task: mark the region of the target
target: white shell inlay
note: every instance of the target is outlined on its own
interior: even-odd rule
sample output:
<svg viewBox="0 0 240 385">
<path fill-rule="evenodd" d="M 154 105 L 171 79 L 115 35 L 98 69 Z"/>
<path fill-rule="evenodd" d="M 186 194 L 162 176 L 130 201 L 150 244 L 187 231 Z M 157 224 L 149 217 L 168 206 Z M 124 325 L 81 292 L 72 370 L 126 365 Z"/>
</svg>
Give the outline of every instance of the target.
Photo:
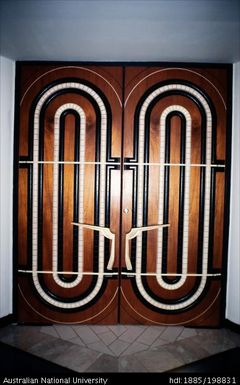
<svg viewBox="0 0 240 385">
<path fill-rule="evenodd" d="M 100 171 L 99 225 L 104 227 L 105 217 L 104 219 L 105 209 L 105 174 L 107 130 L 107 113 L 103 101 L 97 93 L 89 87 L 79 83 L 74 83 L 64 82 L 51 88 L 45 93 L 41 97 L 36 106 L 34 116 L 34 132 L 33 155 L 33 187 L 32 214 L 33 218 L 32 223 L 32 275 L 34 284 L 36 289 L 40 295 L 45 301 L 54 306 L 60 308 L 72 309 L 80 307 L 90 302 L 97 294 L 101 288 L 104 276 L 104 237 L 101 233 L 99 236 L 99 268 L 96 285 L 91 293 L 81 300 L 65 303 L 66 302 L 56 300 L 48 295 L 43 289 L 40 284 L 38 276 L 38 256 L 37 252 L 38 248 L 38 175 L 39 149 L 39 129 L 40 113 L 43 105 L 47 98 L 52 95 L 57 91 L 69 88 L 69 87 L 82 90 L 91 95 L 98 105 L 101 115 L 101 148 Z M 81 150 L 80 160 L 82 163 L 80 166 L 80 177 L 82 184 L 80 181 L 80 191 L 79 214 L 80 222 L 83 217 L 83 197 L 84 177 L 85 125 L 85 116 L 83 111 L 80 106 L 71 103 L 67 103 L 60 107 L 56 113 L 54 125 L 55 132 L 54 153 L 54 183 L 57 182 L 58 169 L 57 158 L 59 135 L 59 118 L 62 112 L 68 108 L 73 108 L 80 114 L 81 120 L 81 125 L 80 146 Z M 78 276 L 73 282 L 69 283 L 62 282 L 57 275 L 57 252 L 55 239 L 57 232 L 57 190 L 54 186 L 53 197 L 53 214 L 54 218 L 53 223 L 53 264 L 54 278 L 58 285 L 67 288 L 77 285 L 82 280 L 83 260 L 82 252 L 83 248 L 83 237 L 81 231 L 79 233 L 79 247 Z"/>
<path fill-rule="evenodd" d="M 146 291 L 142 283 L 142 257 L 142 235 L 137 236 L 136 257 L 136 283 L 139 291 L 145 300 L 157 308 L 167 310 L 173 310 L 182 309 L 194 303 L 199 297 L 203 291 L 207 280 L 208 254 L 209 229 L 210 213 L 210 190 L 211 168 L 212 125 L 212 119 L 210 107 L 202 95 L 193 88 L 179 84 L 173 84 L 160 87 L 148 96 L 141 107 L 139 119 L 139 144 L 138 151 L 139 157 L 138 162 L 139 166 L 138 173 L 138 197 L 137 220 L 137 227 L 143 227 L 143 203 L 144 153 L 144 141 L 145 117 L 146 111 L 149 105 L 154 98 L 168 90 L 183 90 L 194 96 L 201 102 L 206 114 L 206 148 L 205 191 L 204 214 L 203 239 L 202 269 L 200 285 L 194 294 L 188 299 L 178 304 L 165 304 L 152 298 Z M 184 284 L 187 276 L 188 242 L 189 201 L 190 169 L 191 145 L 191 134 L 192 126 L 190 114 L 183 106 L 176 105 L 172 105 L 163 112 L 160 121 L 160 134 L 161 138 L 160 155 L 160 175 L 159 208 L 159 223 L 162 223 L 163 213 L 163 185 L 165 141 L 165 120 L 170 111 L 181 111 L 186 118 L 187 125 L 186 142 L 186 170 L 185 179 L 184 224 L 183 247 L 182 276 L 180 280 L 175 284 L 168 284 L 163 281 L 161 268 L 162 252 L 161 248 L 162 232 L 160 228 L 158 238 L 157 265 L 157 281 L 163 287 L 169 290 L 176 290 Z"/>
</svg>

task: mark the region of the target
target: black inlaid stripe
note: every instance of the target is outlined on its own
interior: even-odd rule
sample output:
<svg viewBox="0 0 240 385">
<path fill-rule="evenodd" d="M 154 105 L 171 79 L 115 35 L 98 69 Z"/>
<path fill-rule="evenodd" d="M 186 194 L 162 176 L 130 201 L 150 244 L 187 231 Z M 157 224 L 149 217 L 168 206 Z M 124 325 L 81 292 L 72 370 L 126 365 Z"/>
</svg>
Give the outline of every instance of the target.
<svg viewBox="0 0 240 385">
<path fill-rule="evenodd" d="M 64 213 L 64 171 L 65 165 L 60 163 L 58 166 L 59 168 L 59 181 L 58 204 L 58 267 L 58 271 L 64 271 L 63 239 L 64 239 L 63 217 Z M 79 157 L 80 123 L 80 116 L 76 111 L 71 109 L 67 109 L 61 114 L 60 119 L 60 129 L 59 152 L 59 161 L 65 161 L 65 156 L 64 152 L 65 146 L 66 122 L 66 116 L 73 115 L 75 119 L 74 148 L 74 161 L 79 161 Z M 73 205 L 73 221 L 78 223 L 79 211 L 79 165 L 74 163 L 74 182 Z M 72 271 L 77 273 L 78 269 L 78 228 L 74 225 L 72 229 L 73 234 L 72 257 Z M 72 282 L 76 279 L 76 275 L 67 275 L 59 274 L 59 278 L 64 282 Z"/>
<path fill-rule="evenodd" d="M 186 143 L 186 118 L 180 111 L 174 111 L 168 114 L 166 121 L 165 134 L 166 141 L 165 152 L 165 163 L 170 163 L 171 145 L 171 133 L 172 129 L 171 124 L 172 118 L 177 115 L 181 121 L 180 135 L 181 139 L 180 144 L 180 163 L 185 164 L 186 155 L 185 151 Z M 183 231 L 184 209 L 185 187 L 185 167 L 180 165 L 179 191 L 178 218 L 178 229 L 177 260 L 177 273 L 181 273 L 182 269 L 183 247 Z M 169 176 L 170 172 L 170 167 L 165 165 L 164 184 L 164 214 L 163 223 L 169 223 L 169 208 L 170 186 L 169 188 L 170 180 Z M 164 274 L 167 273 L 168 248 L 168 228 L 163 228 L 162 255 L 162 271 Z M 166 283 L 170 284 L 174 284 L 178 282 L 181 278 L 181 277 L 170 278 L 166 276 L 161 277 Z"/>
</svg>

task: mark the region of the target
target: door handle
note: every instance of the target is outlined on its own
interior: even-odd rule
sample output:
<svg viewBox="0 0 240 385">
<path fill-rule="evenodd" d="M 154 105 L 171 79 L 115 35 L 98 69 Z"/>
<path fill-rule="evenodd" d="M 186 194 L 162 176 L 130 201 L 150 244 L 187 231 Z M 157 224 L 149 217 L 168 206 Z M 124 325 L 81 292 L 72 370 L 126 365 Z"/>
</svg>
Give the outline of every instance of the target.
<svg viewBox="0 0 240 385">
<path fill-rule="evenodd" d="M 130 258 L 130 251 L 129 242 L 132 238 L 133 239 L 141 233 L 145 231 L 148 231 L 161 228 L 168 227 L 171 225 L 169 224 L 163 224 L 159 225 L 155 225 L 147 226 L 142 227 L 132 228 L 129 233 L 126 234 L 125 245 L 125 261 L 127 270 L 132 270 L 132 266 Z"/>
<path fill-rule="evenodd" d="M 107 267 L 108 270 L 112 270 L 114 262 L 115 256 L 115 234 L 111 232 L 109 228 L 98 226 L 87 224 L 72 222 L 72 226 L 73 225 L 90 229 L 97 231 L 101 233 L 107 238 L 111 240 L 111 247 L 110 256 Z"/>
</svg>

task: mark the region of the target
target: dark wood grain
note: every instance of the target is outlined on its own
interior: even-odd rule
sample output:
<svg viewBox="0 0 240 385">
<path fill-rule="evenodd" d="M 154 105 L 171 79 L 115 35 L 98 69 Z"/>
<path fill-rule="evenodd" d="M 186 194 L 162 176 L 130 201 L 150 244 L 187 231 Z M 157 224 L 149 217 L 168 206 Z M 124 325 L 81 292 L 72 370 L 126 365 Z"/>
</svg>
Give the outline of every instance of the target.
<svg viewBox="0 0 240 385">
<path fill-rule="evenodd" d="M 205 94 L 212 105 L 216 116 L 216 143 L 213 142 L 213 147 L 216 151 L 216 157 L 212 159 L 213 163 L 224 162 L 226 158 L 226 109 L 227 87 L 227 72 L 223 69 L 183 68 L 185 69 L 167 68 L 128 67 L 126 71 L 125 94 L 125 112 L 124 157 L 133 157 L 134 122 L 136 118 L 135 112 L 141 97 L 152 87 L 163 82 L 174 80 L 195 86 Z M 219 279 L 214 280 L 208 277 L 207 292 L 197 301 L 195 305 L 177 312 L 165 312 L 151 306 L 145 301 L 129 278 L 122 279 L 121 316 L 121 323 L 170 324 L 181 324 L 199 326 L 217 326 L 220 321 L 220 304 L 221 296 L 219 292 L 221 285 Z M 201 164 L 201 138 L 204 121 L 201 111 L 193 99 L 176 93 L 172 95 L 168 95 L 157 101 L 150 115 L 149 162 L 159 162 L 160 134 L 160 116 L 167 107 L 173 105 L 179 105 L 183 107 L 191 114 L 191 164 Z M 188 255 L 188 273 L 196 273 L 201 271 L 201 258 L 199 258 L 199 234 L 201 230 L 200 215 L 200 196 L 201 174 L 205 168 L 191 167 L 190 178 Z M 216 188 L 213 192 L 215 206 L 211 208 L 212 221 L 209 228 L 209 239 L 212 239 L 209 251 L 209 272 L 216 267 L 221 272 L 223 260 L 227 256 L 222 254 L 222 248 L 224 229 L 223 225 L 225 177 L 224 168 L 221 173 L 216 173 Z M 170 227 L 168 231 L 167 252 L 167 272 L 172 273 L 177 272 L 177 258 L 179 223 L 179 200 L 180 166 L 169 166 L 169 193 L 168 220 Z M 196 289 L 197 277 L 188 277 L 183 285 L 175 290 L 169 290 L 160 286 L 155 277 L 147 277 L 146 281 L 149 289 L 158 299 L 179 301 Z M 149 166 L 148 195 L 148 225 L 156 224 L 158 219 L 159 183 L 158 166 Z M 174 115 L 170 123 L 170 163 L 180 163 L 180 119 Z M 157 231 L 150 231 L 147 237 L 147 272 L 152 273 L 156 272 L 157 238 Z M 131 208 L 131 199 L 129 195 L 132 190 L 131 171 L 124 171 L 124 185 L 128 186 L 127 190 L 123 189 L 123 203 Z M 125 240 L 124 234 L 131 229 L 131 210 L 128 216 L 123 215 L 123 248 Z M 175 277 L 168 277 L 170 283 Z"/>
<path fill-rule="evenodd" d="M 194 87 L 209 101 L 213 114 L 213 127 L 212 162 L 224 164 L 226 160 L 227 125 L 228 69 L 203 66 L 189 67 L 125 66 L 125 83 L 123 83 L 123 66 L 73 65 L 26 63 L 21 65 L 19 85 L 20 98 L 19 137 L 19 160 L 31 160 L 33 125 L 31 117 L 34 100 L 47 87 L 61 81 L 78 81 L 94 88 L 105 100 L 111 132 L 108 144 L 111 148 L 111 155 L 119 165 L 109 172 L 109 184 L 105 186 L 110 192 L 109 228 L 116 236 L 114 272 L 119 274 L 107 280 L 98 298 L 88 307 L 71 311 L 51 306 L 42 299 L 33 284 L 31 274 L 18 273 L 18 321 L 22 323 L 86 323 L 113 324 L 118 322 L 128 324 L 184 325 L 197 326 L 219 326 L 222 299 L 221 289 L 221 278 L 208 277 L 206 289 L 195 304 L 178 311 L 165 311 L 150 305 L 136 288 L 135 278 L 120 274 L 126 272 L 125 255 L 125 240 L 133 225 L 134 196 L 136 192 L 133 179 L 134 170 L 125 165 L 127 159 L 134 156 L 134 133 L 140 100 L 151 88 L 177 82 Z M 145 120 L 149 128 L 149 165 L 147 169 L 148 180 L 145 186 L 148 196 L 144 214 L 147 225 L 158 224 L 159 186 L 159 165 L 153 165 L 160 162 L 159 153 L 161 144 L 160 131 L 160 119 L 164 110 L 173 105 L 183 107 L 191 115 L 191 164 L 201 164 L 203 155 L 204 114 L 193 96 L 189 97 L 186 92 L 171 92 L 156 101 Z M 177 274 L 179 269 L 179 247 L 182 237 L 183 198 L 180 191 L 181 176 L 183 184 L 184 167 L 178 165 L 181 161 L 182 119 L 174 113 L 169 122 L 169 166 L 164 168 L 169 172 L 168 185 L 169 190 L 167 215 L 170 225 L 167 236 L 165 262 L 166 273 Z M 57 109 L 68 102 L 82 107 L 86 118 L 86 137 L 85 162 L 96 162 L 99 115 L 95 102 L 83 92 L 78 93 L 70 89 L 49 100 L 43 115 L 43 161 L 54 161 L 54 119 Z M 210 202 L 211 208 L 208 249 L 209 260 L 208 272 L 223 273 L 222 267 L 227 257 L 223 252 L 225 227 L 224 218 L 226 214 L 225 193 L 228 189 L 225 168 L 212 171 Z M 200 200 L 205 188 L 201 181 L 207 168 L 203 165 L 190 167 L 188 252 L 187 269 L 189 273 L 201 273 L 202 266 L 201 253 L 202 242 L 201 238 L 206 200 Z M 32 204 L 31 165 L 22 164 L 18 171 L 18 268 L 31 270 L 31 216 Z M 42 258 L 40 269 L 52 271 L 53 217 L 53 164 L 46 163 L 42 166 L 42 213 L 39 205 L 40 247 Z M 62 246 L 62 270 L 71 272 L 74 268 L 74 239 L 72 222 L 74 217 L 75 165 L 63 164 Z M 153 275 L 143 279 L 150 295 L 159 301 L 176 303 L 192 296 L 199 286 L 199 278 L 195 276 L 188 277 L 182 286 L 174 290 L 162 287 Z M 67 289 L 58 285 L 51 273 L 42 274 L 41 285 L 55 297 L 68 301 L 75 297 L 82 298 L 93 289 L 96 275 L 85 275 L 77 285 Z M 92 224 L 97 221 L 96 208 L 99 198 L 95 200 L 95 189 L 97 170 L 95 164 L 85 164 L 84 169 L 85 178 L 83 223 Z M 75 158 L 75 137 L 76 117 L 71 111 L 65 116 L 63 141 L 64 145 L 63 160 L 73 162 Z M 83 229 L 84 258 L 83 271 L 96 272 L 96 245 L 97 233 L 89 229 Z M 144 273 L 155 273 L 157 268 L 158 230 L 147 232 Z M 105 268 L 108 261 L 111 243 L 106 245 Z M 173 284 L 177 276 L 169 275 L 166 282 Z M 122 107 L 121 102 L 123 92 L 126 98 Z M 66 274 L 64 279 L 75 278 Z M 135 164 L 135 172 L 141 166 Z M 135 261 L 131 254 L 133 266 Z"/>
</svg>

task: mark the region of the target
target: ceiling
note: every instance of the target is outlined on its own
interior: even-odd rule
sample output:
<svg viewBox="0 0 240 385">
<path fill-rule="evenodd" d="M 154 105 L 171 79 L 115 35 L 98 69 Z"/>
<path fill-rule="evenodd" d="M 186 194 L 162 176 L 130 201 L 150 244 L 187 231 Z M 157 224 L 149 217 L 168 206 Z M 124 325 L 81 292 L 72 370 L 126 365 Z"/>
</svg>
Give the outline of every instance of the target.
<svg viewBox="0 0 240 385">
<path fill-rule="evenodd" d="M 21 0 L 0 0 L 1 44 L 1 55 L 18 60 L 117 61 L 177 61 L 200 62 L 235 62 L 240 61 L 240 0 L 127 0 Z"/>
</svg>

